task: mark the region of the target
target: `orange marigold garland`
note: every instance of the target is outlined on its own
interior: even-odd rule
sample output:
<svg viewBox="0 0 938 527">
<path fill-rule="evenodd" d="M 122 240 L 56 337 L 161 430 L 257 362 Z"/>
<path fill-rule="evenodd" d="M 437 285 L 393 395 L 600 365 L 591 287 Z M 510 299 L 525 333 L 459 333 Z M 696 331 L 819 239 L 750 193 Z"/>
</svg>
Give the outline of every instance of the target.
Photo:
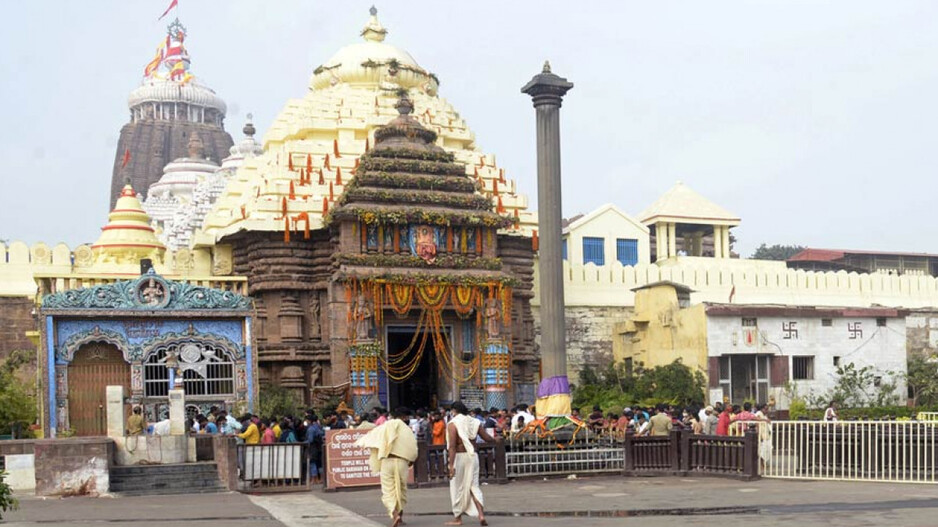
<svg viewBox="0 0 938 527">
<path fill-rule="evenodd" d="M 414 295 L 414 286 L 406 284 L 391 284 L 387 284 L 388 304 L 397 316 L 402 317 L 406 317 L 410 311 L 413 305 Z"/>
<path fill-rule="evenodd" d="M 416 290 L 418 299 L 424 308 L 438 313 L 444 308 L 448 297 L 449 290 L 449 286 L 440 284 L 424 284 L 426 285 L 417 286 Z"/>
</svg>

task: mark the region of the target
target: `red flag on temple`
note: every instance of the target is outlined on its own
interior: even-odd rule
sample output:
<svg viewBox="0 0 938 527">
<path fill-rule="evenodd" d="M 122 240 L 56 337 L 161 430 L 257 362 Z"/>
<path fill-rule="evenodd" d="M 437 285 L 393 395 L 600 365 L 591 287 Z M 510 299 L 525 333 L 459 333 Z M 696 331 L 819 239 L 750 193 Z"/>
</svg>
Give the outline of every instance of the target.
<svg viewBox="0 0 938 527">
<path fill-rule="evenodd" d="M 290 154 L 288 160 L 288 170 L 292 172 L 293 170 L 294 172 L 294 167 L 292 159 L 292 154 Z"/>
<path fill-rule="evenodd" d="M 178 0 L 173 0 L 164 12 L 159 18 L 158 20 L 162 20 L 171 10 L 177 7 L 178 7 Z"/>
<path fill-rule="evenodd" d="M 311 173 L 312 171 L 312 164 L 311 155 L 307 153 L 306 168 L 307 174 Z"/>
<path fill-rule="evenodd" d="M 341 158 L 341 156 L 339 150 L 337 139 L 334 139 L 334 155 L 336 159 Z"/>
<path fill-rule="evenodd" d="M 126 167 L 129 162 L 131 158 L 131 154 L 130 153 L 129 148 L 125 148 L 125 151 L 123 155 L 121 167 L 122 169 Z"/>
<path fill-rule="evenodd" d="M 336 170 L 336 184 L 339 185 L 343 185 L 342 181 L 341 168 L 342 167 L 337 167 Z"/>
<path fill-rule="evenodd" d="M 295 190 L 295 186 L 293 180 L 290 180 L 289 185 L 289 199 L 293 200 L 296 199 Z"/>
</svg>

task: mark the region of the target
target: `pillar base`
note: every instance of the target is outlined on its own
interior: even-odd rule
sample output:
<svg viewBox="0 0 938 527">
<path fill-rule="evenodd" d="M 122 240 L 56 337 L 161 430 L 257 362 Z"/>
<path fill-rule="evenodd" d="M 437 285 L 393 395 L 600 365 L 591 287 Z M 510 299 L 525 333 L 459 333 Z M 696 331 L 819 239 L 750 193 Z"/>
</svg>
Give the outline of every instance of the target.
<svg viewBox="0 0 938 527">
<path fill-rule="evenodd" d="M 552 416 L 569 416 L 572 412 L 572 398 L 570 392 L 569 382 L 566 375 L 551 377 L 542 380 L 538 388 L 538 397 L 536 403 L 536 414 L 538 418 Z"/>
</svg>

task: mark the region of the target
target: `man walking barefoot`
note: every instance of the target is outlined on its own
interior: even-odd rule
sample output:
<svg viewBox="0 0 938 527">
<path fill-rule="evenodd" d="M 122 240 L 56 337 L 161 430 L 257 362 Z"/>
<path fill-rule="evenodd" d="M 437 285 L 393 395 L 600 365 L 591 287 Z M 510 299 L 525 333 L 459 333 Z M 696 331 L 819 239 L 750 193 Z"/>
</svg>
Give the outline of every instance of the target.
<svg viewBox="0 0 938 527">
<path fill-rule="evenodd" d="M 481 526 L 487 526 L 483 508 L 483 497 L 479 484 L 479 461 L 474 447 L 477 436 L 488 442 L 495 441 L 481 426 L 481 421 L 468 416 L 468 410 L 462 402 L 455 402 L 452 409 L 454 415 L 447 426 L 447 444 L 449 464 L 450 490 L 454 520 L 445 525 L 462 525 L 462 515 L 477 516 Z"/>
<path fill-rule="evenodd" d="M 355 445 L 361 448 L 367 448 L 371 450 L 369 462 L 372 472 L 380 474 L 382 501 L 392 520 L 391 527 L 397 527 L 402 524 L 403 509 L 407 499 L 407 480 L 410 466 L 414 463 L 417 457 L 417 443 L 413 432 L 405 421 L 411 413 L 409 409 L 401 406 L 391 414 L 391 418 L 381 425 L 370 430 L 367 434 L 356 441 Z"/>
</svg>

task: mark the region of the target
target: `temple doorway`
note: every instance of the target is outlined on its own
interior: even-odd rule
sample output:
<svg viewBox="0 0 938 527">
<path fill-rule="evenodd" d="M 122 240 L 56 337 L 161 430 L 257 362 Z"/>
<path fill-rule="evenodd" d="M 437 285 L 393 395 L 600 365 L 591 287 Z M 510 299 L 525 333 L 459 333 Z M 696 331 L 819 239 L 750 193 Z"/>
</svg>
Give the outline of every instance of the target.
<svg viewBox="0 0 938 527">
<path fill-rule="evenodd" d="M 68 367 L 68 403 L 69 427 L 75 430 L 77 436 L 106 436 L 107 425 L 106 404 L 106 385 L 123 385 L 126 394 L 130 394 L 130 365 L 125 361 L 121 352 L 116 346 L 105 343 L 94 342 L 82 346 L 75 353 L 74 358 Z"/>
<path fill-rule="evenodd" d="M 407 378 L 398 382 L 388 377 L 388 406 L 390 410 L 404 405 L 413 410 L 421 408 L 428 409 L 438 406 L 439 394 L 440 372 L 436 350 L 432 336 L 424 331 L 417 332 L 418 327 L 409 326 L 405 327 L 387 327 L 387 351 L 389 359 L 395 366 L 407 372 L 414 371 Z M 426 335 L 426 342 L 421 354 L 420 347 Z"/>
</svg>

